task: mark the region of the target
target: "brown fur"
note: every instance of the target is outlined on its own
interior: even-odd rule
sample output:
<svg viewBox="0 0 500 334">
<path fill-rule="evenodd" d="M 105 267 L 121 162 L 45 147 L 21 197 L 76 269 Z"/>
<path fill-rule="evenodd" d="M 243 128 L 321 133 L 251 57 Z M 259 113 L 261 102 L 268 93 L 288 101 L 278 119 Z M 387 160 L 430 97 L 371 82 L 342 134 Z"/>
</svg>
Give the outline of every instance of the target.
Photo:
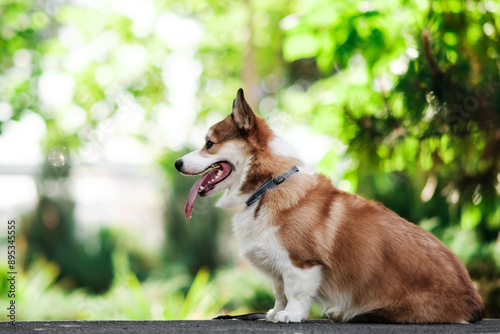
<svg viewBox="0 0 500 334">
<path fill-rule="evenodd" d="M 327 302 L 333 293 L 343 293 L 351 296 L 353 304 L 371 311 L 363 316 L 366 320 L 378 322 L 420 323 L 477 322 L 485 316 L 483 302 L 474 288 L 466 270 L 458 258 L 436 238 L 426 231 L 402 218 L 381 204 L 339 190 L 324 176 L 299 173 L 265 195 L 258 204 L 255 217 L 264 209 L 272 216 L 271 223 L 279 228 L 278 235 L 292 262 L 298 268 L 308 268 L 318 265 L 323 267 L 324 281 L 320 288 L 319 297 Z M 295 159 L 275 154 L 267 145 L 274 136 L 264 120 L 255 116 L 245 108 L 245 116 L 238 119 L 251 118 L 253 126 L 242 131 L 234 131 L 241 126 L 232 114 L 212 130 L 218 140 L 234 139 L 243 140 L 249 153 L 253 156 L 247 177 L 240 191 L 250 193 L 271 176 L 280 175 L 299 162 Z"/>
</svg>

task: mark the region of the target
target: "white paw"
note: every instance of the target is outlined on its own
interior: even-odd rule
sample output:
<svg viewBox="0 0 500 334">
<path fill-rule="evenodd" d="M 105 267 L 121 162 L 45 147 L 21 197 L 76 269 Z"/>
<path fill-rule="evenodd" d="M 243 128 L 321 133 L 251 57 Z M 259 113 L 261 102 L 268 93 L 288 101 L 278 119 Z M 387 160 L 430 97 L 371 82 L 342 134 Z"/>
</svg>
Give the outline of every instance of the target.
<svg viewBox="0 0 500 334">
<path fill-rule="evenodd" d="M 273 322 L 275 318 L 275 317 L 278 312 L 273 309 L 270 309 L 267 313 L 266 317 L 266 321 Z"/>
<path fill-rule="evenodd" d="M 279 311 L 275 316 L 273 321 L 276 323 L 281 322 L 285 323 L 294 322 L 301 322 L 306 319 L 299 313 L 286 311 Z"/>
</svg>

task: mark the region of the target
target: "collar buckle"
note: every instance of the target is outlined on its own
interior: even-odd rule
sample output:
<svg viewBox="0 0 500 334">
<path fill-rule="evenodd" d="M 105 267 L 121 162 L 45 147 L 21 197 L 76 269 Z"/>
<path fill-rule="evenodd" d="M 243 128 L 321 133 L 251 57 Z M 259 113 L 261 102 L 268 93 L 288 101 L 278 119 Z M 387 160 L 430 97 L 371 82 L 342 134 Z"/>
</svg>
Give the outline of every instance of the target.
<svg viewBox="0 0 500 334">
<path fill-rule="evenodd" d="M 285 179 L 285 176 L 284 178 L 281 174 L 280 176 L 277 176 L 274 180 L 275 183 L 278 184 L 282 183 Z"/>
<path fill-rule="evenodd" d="M 245 203 L 248 207 L 253 204 L 269 190 L 274 188 L 283 182 L 292 175 L 299 170 L 297 166 L 293 166 L 290 170 L 282 175 L 280 175 L 275 178 L 270 178 L 259 187 L 248 199 Z"/>
</svg>

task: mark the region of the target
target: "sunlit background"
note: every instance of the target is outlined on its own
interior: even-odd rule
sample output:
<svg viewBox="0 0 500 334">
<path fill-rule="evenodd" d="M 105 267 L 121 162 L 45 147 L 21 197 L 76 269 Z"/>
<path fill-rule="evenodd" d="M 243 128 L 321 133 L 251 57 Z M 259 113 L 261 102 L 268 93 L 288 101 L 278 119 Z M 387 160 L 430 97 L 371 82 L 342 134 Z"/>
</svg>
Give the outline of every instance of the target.
<svg viewBox="0 0 500 334">
<path fill-rule="evenodd" d="M 0 181 L 1 254 L 7 254 L 7 219 L 15 219 L 17 228 L 18 320 L 67 319 L 208 319 L 224 313 L 266 311 L 274 304 L 269 282 L 239 258 L 227 213 L 214 208 L 214 198 L 197 202 L 190 222 L 183 216 L 183 206 L 194 179 L 179 176 L 172 163 L 183 154 L 202 145 L 207 128 L 228 114 L 237 89 L 243 87 L 252 107 L 268 120 L 271 126 L 294 147 L 308 165 L 329 176 L 338 188 L 380 201 L 404 217 L 437 235 L 463 260 L 486 303 L 489 317 L 500 317 L 500 0 L 381 0 L 353 1 L 317 0 L 171 1 L 149 0 L 3 0 L 0 7 Z M 0 283 L 1 301 L 8 294 L 4 278 Z M 7 275 L 7 261 L 0 261 L 0 275 Z M 311 313 L 321 317 L 318 306 Z"/>
</svg>

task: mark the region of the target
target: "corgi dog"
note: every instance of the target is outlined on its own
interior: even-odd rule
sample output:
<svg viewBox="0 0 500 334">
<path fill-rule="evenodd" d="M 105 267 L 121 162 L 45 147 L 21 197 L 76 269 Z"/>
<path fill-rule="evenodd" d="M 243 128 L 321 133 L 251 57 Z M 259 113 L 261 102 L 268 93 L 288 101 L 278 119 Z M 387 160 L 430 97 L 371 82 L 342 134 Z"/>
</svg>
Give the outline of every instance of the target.
<svg viewBox="0 0 500 334">
<path fill-rule="evenodd" d="M 456 255 L 430 233 L 402 218 L 381 204 L 337 189 L 327 177 L 309 172 L 292 148 L 271 130 L 263 118 L 257 117 L 245 100 L 243 90 L 239 89 L 233 102 L 232 113 L 208 130 L 203 147 L 182 157 L 175 162 L 176 169 L 184 175 L 202 175 L 190 190 L 185 208 L 185 214 L 189 219 L 197 196 L 204 198 L 226 190 L 216 205 L 225 208 L 235 208 L 236 213 L 233 219 L 233 230 L 240 246 L 242 255 L 254 266 L 272 279 L 275 305 L 267 314 L 266 319 L 273 322 L 300 322 L 307 319 L 312 300 L 323 305 L 329 319 L 338 322 L 361 321 L 391 323 L 458 323 L 479 322 L 484 316 L 484 304 L 472 283 L 467 271 Z"/>
</svg>

